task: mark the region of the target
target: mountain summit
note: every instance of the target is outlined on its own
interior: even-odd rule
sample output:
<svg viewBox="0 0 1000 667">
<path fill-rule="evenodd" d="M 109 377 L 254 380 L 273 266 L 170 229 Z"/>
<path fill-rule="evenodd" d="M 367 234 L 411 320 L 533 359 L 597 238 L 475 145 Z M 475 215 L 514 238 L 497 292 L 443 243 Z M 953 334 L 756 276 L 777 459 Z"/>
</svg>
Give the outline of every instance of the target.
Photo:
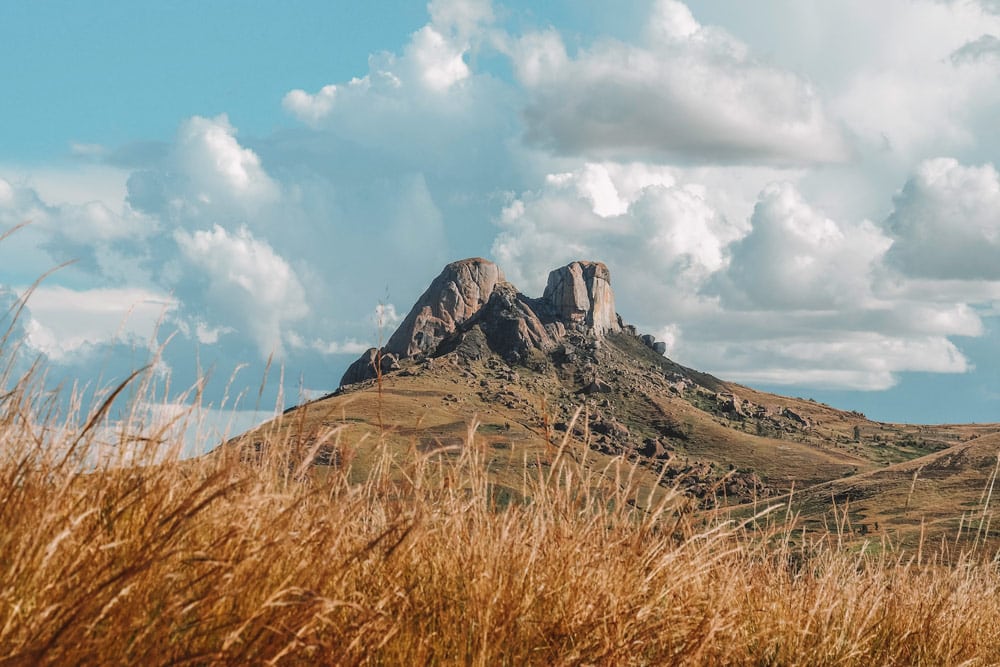
<svg viewBox="0 0 1000 667">
<path fill-rule="evenodd" d="M 397 369 L 400 359 L 436 355 L 439 351 L 456 349 L 464 343 L 467 355 L 475 346 L 484 345 L 510 362 L 524 362 L 535 353 L 550 354 L 571 339 L 598 345 L 604 334 L 621 331 L 625 326 L 616 311 L 608 267 L 601 262 L 577 261 L 551 271 L 543 295 L 539 298 L 528 298 L 506 280 L 501 268 L 484 258 L 470 258 L 448 264 L 420 297 L 384 347 L 368 349 L 344 374 L 340 385 L 352 384 L 376 377 L 376 364 L 383 373 Z"/>
</svg>

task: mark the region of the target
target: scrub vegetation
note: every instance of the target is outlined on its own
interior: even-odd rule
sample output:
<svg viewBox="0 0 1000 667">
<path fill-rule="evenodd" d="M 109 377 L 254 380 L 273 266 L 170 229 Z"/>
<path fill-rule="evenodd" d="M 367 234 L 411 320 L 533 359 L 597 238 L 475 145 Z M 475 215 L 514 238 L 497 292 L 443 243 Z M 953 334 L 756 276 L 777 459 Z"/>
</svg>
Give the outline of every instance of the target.
<svg viewBox="0 0 1000 667">
<path fill-rule="evenodd" d="M 331 424 L 305 452 L 290 429 L 258 430 L 255 448 L 225 444 L 208 455 L 184 461 L 176 424 L 143 424 L 141 408 L 116 408 L 119 402 L 141 406 L 142 377 L 109 393 L 92 408 L 64 415 L 30 372 L 0 396 L 0 663 L 5 664 L 572 664 L 993 664 L 1000 661 L 1000 575 L 993 552 L 980 541 L 965 542 L 961 553 L 936 544 L 902 548 L 883 536 L 871 542 L 844 542 L 836 525 L 829 533 L 801 530 L 791 505 L 780 501 L 749 514 L 699 513 L 667 491 L 652 497 L 626 459 L 612 459 L 602 468 L 582 467 L 576 445 L 566 437 L 532 460 L 522 459 L 518 494 L 497 494 L 474 422 L 461 444 L 399 451 L 377 435 L 357 441 L 342 424 Z M 318 450 L 335 450 L 338 465 L 312 466 Z M 363 476 L 353 467 L 360 450 L 369 452 Z"/>
</svg>

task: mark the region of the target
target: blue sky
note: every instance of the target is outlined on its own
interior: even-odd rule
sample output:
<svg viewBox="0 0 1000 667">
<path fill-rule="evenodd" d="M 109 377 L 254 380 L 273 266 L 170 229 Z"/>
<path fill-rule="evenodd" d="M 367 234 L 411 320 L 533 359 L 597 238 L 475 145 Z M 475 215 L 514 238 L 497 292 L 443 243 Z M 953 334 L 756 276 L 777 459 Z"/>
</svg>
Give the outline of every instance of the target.
<svg viewBox="0 0 1000 667">
<path fill-rule="evenodd" d="M 435 0 L 429 4 L 295 2 L 11 2 L 0 5 L 0 180 L 0 227 L 32 224 L 0 245 L 0 283 L 9 296 L 57 263 L 75 259 L 33 294 L 23 325 L 30 353 L 46 356 L 54 379 L 118 378 L 166 340 L 159 373 L 180 389 L 211 368 L 204 399 L 219 407 L 234 368 L 250 409 L 270 355 L 285 369 L 284 403 L 333 389 L 346 365 L 396 321 L 445 262 L 469 255 L 491 256 L 524 292 L 539 293 L 549 269 L 580 257 L 608 262 L 622 316 L 669 343 L 671 358 L 724 378 L 863 411 L 874 419 L 922 421 L 1000 421 L 1000 179 L 996 166 L 1000 148 L 1000 14 L 992 0 L 771 1 L 739 4 L 720 0 L 529 3 Z M 279 373 L 267 378 L 264 402 L 277 400 Z"/>
</svg>

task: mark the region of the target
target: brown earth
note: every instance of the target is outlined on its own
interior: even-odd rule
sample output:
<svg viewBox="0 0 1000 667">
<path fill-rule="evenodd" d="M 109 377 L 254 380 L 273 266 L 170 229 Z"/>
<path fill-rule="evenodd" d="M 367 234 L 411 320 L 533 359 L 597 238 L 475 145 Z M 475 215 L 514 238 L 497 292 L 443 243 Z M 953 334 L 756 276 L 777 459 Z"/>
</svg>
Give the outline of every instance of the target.
<svg viewBox="0 0 1000 667">
<path fill-rule="evenodd" d="M 789 503 L 810 527 L 838 528 L 849 539 L 886 535 L 905 541 L 961 532 L 968 538 L 973 520 L 980 537 L 994 534 L 986 499 L 1000 448 L 1000 424 L 950 425 L 909 425 L 878 422 L 810 400 L 767 394 L 684 367 L 661 355 L 662 347 L 614 314 L 609 272 L 603 264 L 580 261 L 553 271 L 544 297 L 532 299 L 520 294 L 491 262 L 478 258 L 451 263 L 420 298 L 386 348 L 369 350 L 346 374 L 340 390 L 299 407 L 233 441 L 249 456 L 259 455 L 263 442 L 291 442 L 290 467 L 310 457 L 319 474 L 333 466 L 349 471 L 355 480 L 367 479 L 382 450 L 402 459 L 417 451 L 440 450 L 441 457 L 457 457 L 473 428 L 498 500 L 520 500 L 524 470 L 545 474 L 556 457 L 567 457 L 611 483 L 625 483 L 615 476 L 638 462 L 636 482 L 652 504 L 673 489 L 694 512 L 737 511 L 778 502 Z"/>
</svg>

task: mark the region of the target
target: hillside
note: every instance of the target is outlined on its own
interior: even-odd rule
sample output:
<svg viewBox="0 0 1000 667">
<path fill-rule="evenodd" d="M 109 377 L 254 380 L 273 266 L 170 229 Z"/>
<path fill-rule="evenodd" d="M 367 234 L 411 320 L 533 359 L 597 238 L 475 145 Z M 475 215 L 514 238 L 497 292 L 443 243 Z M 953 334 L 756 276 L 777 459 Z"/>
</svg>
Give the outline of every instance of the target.
<svg viewBox="0 0 1000 667">
<path fill-rule="evenodd" d="M 312 456 L 320 474 L 327 466 L 349 467 L 358 480 L 365 478 L 381 442 L 400 456 L 443 448 L 442 456 L 457 456 L 473 424 L 499 498 L 517 498 L 525 461 L 544 470 L 562 450 L 585 468 L 612 476 L 620 457 L 640 464 L 637 483 L 646 489 L 678 489 L 694 510 L 781 500 L 794 488 L 806 514 L 821 518 L 829 507 L 828 494 L 853 501 L 859 525 L 881 529 L 918 523 L 922 512 L 955 519 L 979 496 L 994 464 L 987 451 L 1000 440 L 999 424 L 925 426 L 883 423 L 812 401 L 764 393 L 681 366 L 662 355 L 663 346 L 636 331 L 615 312 L 608 268 L 597 262 L 577 262 L 552 271 L 543 297 L 531 299 L 506 282 L 501 269 L 487 260 L 476 258 L 449 264 L 418 301 L 382 350 L 369 349 L 346 373 L 336 393 L 299 407 L 237 440 L 250 453 L 258 452 L 265 433 L 295 443 L 297 457 Z M 899 480 L 909 483 L 917 466 L 924 472 L 907 508 Z"/>
</svg>

